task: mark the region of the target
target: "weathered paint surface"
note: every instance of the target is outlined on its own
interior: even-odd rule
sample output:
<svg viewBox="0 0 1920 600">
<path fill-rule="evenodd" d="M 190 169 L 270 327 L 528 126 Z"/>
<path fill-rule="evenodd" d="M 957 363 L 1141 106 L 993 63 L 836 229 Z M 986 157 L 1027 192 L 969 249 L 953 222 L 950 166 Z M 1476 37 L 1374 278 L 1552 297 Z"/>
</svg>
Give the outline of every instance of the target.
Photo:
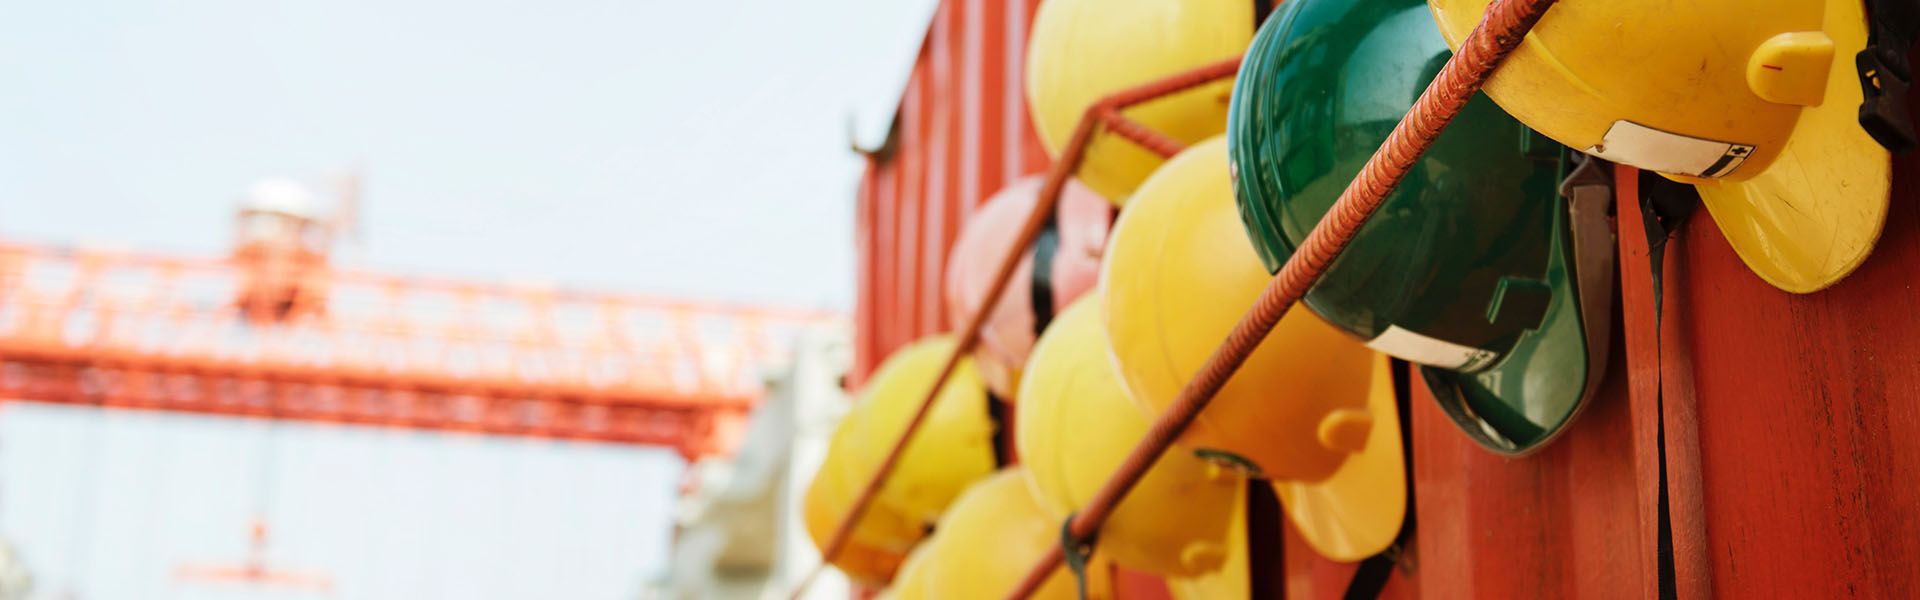
<svg viewBox="0 0 1920 600">
<path fill-rule="evenodd" d="M 1706 213 L 1698 213 L 1666 248 L 1663 315 L 1656 319 L 1649 253 L 1636 212 L 1621 211 L 1621 347 L 1598 400 L 1566 436 L 1540 454 L 1509 460 L 1480 451 L 1459 435 L 1422 390 L 1415 393 L 1413 427 L 1418 525 L 1412 571 L 1398 573 L 1386 596 L 1406 598 L 1656 597 L 1660 440 L 1664 423 L 1677 592 L 1682 597 L 1834 597 L 1909 598 L 1920 594 L 1920 536 L 1920 379 L 1920 295 L 1914 276 L 1920 261 L 1919 161 L 1910 155 L 1898 161 L 1893 212 L 1876 254 L 1860 271 L 1833 289 L 1804 297 L 1779 292 L 1746 270 Z M 1339 598 L 1352 569 L 1317 558 L 1289 535 L 1288 578 L 1292 598 Z M 1623 200 L 1633 198 L 1636 172 L 1622 168 Z"/>
<path fill-rule="evenodd" d="M 1920 157 L 1898 159 L 1892 211 L 1877 251 L 1858 272 L 1830 290 L 1802 297 L 1776 291 L 1747 271 L 1703 211 L 1666 248 L 1663 313 L 1656 319 L 1648 246 L 1632 208 L 1620 211 L 1621 269 L 1614 358 L 1599 398 L 1561 440 L 1531 457 L 1503 458 L 1481 451 L 1454 428 L 1424 391 L 1415 391 L 1412 421 L 1417 528 L 1408 569 L 1395 573 L 1386 590 L 1387 598 L 1645 598 L 1657 595 L 1662 424 L 1679 597 L 1920 597 L 1920 462 L 1920 275 Z M 921 335 L 944 330 L 939 292 L 945 253 L 966 213 L 1000 186 L 1047 164 L 1021 104 L 1021 55 L 1035 0 L 949 0 L 941 6 L 902 99 L 896 152 L 872 159 L 858 198 L 859 274 L 856 383 L 886 352 Z M 1283 538 L 1285 590 L 1293 598 L 1340 598 L 1354 569 L 1318 558 L 1290 532 Z M 1637 173 L 1624 168 L 1618 182 L 1631 199 Z"/>
<path fill-rule="evenodd" d="M 956 325 L 946 322 L 941 292 L 948 253 L 966 217 L 996 191 L 1020 177 L 1043 172 L 1049 162 L 1028 117 L 1023 91 L 1026 33 L 1038 0 L 946 0 L 939 5 L 905 88 L 888 148 L 869 156 L 856 201 L 857 294 L 855 316 L 855 363 L 848 379 L 856 388 L 887 353 L 920 337 L 949 330 Z M 1122 600 L 1160 600 L 1168 597 L 1165 585 L 1151 575 L 1117 572 Z"/>
<path fill-rule="evenodd" d="M 1639 543 L 1640 515 L 1635 492 L 1637 450 L 1630 421 L 1633 404 L 1626 388 L 1625 347 L 1616 339 L 1607 379 L 1576 427 L 1542 451 L 1519 459 L 1496 456 L 1475 445 L 1441 412 L 1424 386 L 1413 385 L 1411 428 L 1416 527 L 1409 554 L 1384 591 L 1385 598 L 1608 598 L 1639 597 L 1642 581 L 1651 581 L 1652 546 Z M 1352 576 L 1354 568 L 1319 558 L 1292 533 L 1288 534 L 1288 596 L 1295 598 L 1340 598 Z"/>
<path fill-rule="evenodd" d="M 1802 297 L 1777 292 L 1744 270 L 1717 228 L 1706 218 L 1691 222 L 1679 242 L 1677 270 L 1669 275 L 1668 309 L 1685 363 L 1669 364 L 1668 375 L 1691 376 L 1691 398 L 1669 393 L 1668 403 L 1691 401 L 1696 410 L 1703 514 L 1698 516 L 1711 591 L 1718 596 L 1920 598 L 1920 592 L 1920 474 L 1920 287 L 1920 161 L 1920 154 L 1897 158 L 1890 216 L 1875 252 L 1858 271 L 1831 289 Z"/>
<path fill-rule="evenodd" d="M 856 297 L 856 357 L 852 380 L 856 385 L 890 351 L 921 336 L 947 330 L 939 287 L 944 276 L 946 255 L 965 217 L 991 194 L 1018 177 L 1044 171 L 1048 161 L 1027 116 L 1022 89 L 1026 31 L 1038 0 L 947 0 L 939 6 L 898 108 L 893 152 L 870 157 L 857 199 L 858 293 Z"/>
</svg>

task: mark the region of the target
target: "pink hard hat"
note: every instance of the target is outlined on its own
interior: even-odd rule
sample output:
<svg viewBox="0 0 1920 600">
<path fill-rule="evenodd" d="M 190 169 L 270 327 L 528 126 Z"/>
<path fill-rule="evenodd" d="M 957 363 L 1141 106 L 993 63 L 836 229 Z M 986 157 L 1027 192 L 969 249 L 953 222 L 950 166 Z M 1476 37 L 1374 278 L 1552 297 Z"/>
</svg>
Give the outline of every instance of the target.
<svg viewBox="0 0 1920 600">
<path fill-rule="evenodd" d="M 1018 383 L 1018 375 L 1037 337 L 1053 315 L 1096 285 L 1100 259 L 1112 218 L 1112 204 L 1077 182 L 1070 179 L 1062 192 L 1052 223 L 1023 254 L 1003 295 L 988 316 L 973 354 L 992 394 L 1010 402 Z M 948 319 L 956 328 L 962 325 L 983 299 L 995 267 L 1032 210 L 1044 178 L 1040 176 L 1027 176 L 1007 185 L 975 210 L 963 226 L 949 256 L 944 291 Z M 1035 270 L 1035 257 L 1042 258 L 1042 269 Z"/>
</svg>

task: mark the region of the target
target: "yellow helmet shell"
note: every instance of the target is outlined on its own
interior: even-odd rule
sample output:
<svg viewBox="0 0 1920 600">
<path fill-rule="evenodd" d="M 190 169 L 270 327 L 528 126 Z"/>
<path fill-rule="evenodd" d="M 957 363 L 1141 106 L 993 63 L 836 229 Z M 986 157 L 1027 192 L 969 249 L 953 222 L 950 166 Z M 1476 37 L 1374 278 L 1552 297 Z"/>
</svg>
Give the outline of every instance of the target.
<svg viewBox="0 0 1920 600">
<path fill-rule="evenodd" d="M 928 589 L 928 557 L 938 535 L 930 537 L 922 544 L 909 553 L 900 567 L 891 587 L 885 592 L 895 600 L 925 600 L 934 596 Z"/>
<path fill-rule="evenodd" d="M 1270 478 L 1285 502 L 1290 519 L 1319 553 L 1336 560 L 1359 560 L 1390 545 L 1404 516 L 1405 478 L 1392 385 L 1380 385 L 1387 361 L 1301 306 L 1289 311 L 1198 416 L 1180 440 L 1196 451 L 1231 459 Z M 1199 143 L 1172 159 L 1143 184 L 1115 227 L 1102 275 L 1106 327 L 1131 400 L 1148 415 L 1161 414 L 1271 281 L 1241 225 L 1230 184 L 1224 137 Z M 1387 498 L 1381 503 L 1367 502 L 1367 495 Z M 1366 509 L 1340 510 L 1348 502 Z"/>
<path fill-rule="evenodd" d="M 1856 111 L 1862 100 L 1852 58 L 1866 46 L 1866 17 L 1860 0 L 1727 0 L 1681 3 L 1638 0 L 1562 2 L 1549 11 L 1487 84 L 1486 93 L 1520 121 L 1571 148 L 1696 184 L 1707 207 L 1745 263 L 1764 280 L 1786 291 L 1809 292 L 1834 284 L 1866 259 L 1884 223 L 1891 180 L 1891 155 L 1858 125 Z M 1490 0 L 1428 0 L 1443 34 L 1455 50 L 1476 24 Z"/>
<path fill-rule="evenodd" d="M 868 478 L 852 471 L 849 463 L 851 434 L 857 429 L 862 413 L 857 409 L 841 419 L 830 441 L 827 454 L 802 497 L 802 521 L 817 550 L 824 553 L 830 537 L 848 513 L 853 499 Z M 892 579 L 906 552 L 921 540 L 925 531 L 917 523 L 883 507 L 874 506 L 869 509 L 852 533 L 852 537 L 830 563 L 856 581 L 869 585 L 881 585 Z"/>
<path fill-rule="evenodd" d="M 1060 520 L 1086 504 L 1148 430 L 1150 421 L 1132 408 L 1110 358 L 1097 300 L 1089 299 L 1069 306 L 1041 337 L 1026 368 L 1028 375 L 1021 386 L 1015 432 L 1018 451 L 1038 498 Z M 1162 456 L 1109 517 L 1098 535 L 1099 549 L 1120 565 L 1157 574 L 1186 577 L 1216 571 L 1225 563 L 1234 505 L 1243 494 L 1243 479 L 1184 452 L 1174 451 Z"/>
<path fill-rule="evenodd" d="M 1034 20 L 1028 48 L 1026 94 L 1037 131 L 1048 152 L 1057 157 L 1089 106 L 1107 95 L 1241 54 L 1250 42 L 1255 27 L 1253 3 L 1242 0 L 1050 0 L 1041 4 Z M 1188 144 L 1224 132 L 1232 81 L 1228 78 L 1126 109 L 1126 116 Z M 1101 196 L 1121 204 L 1162 161 L 1159 157 L 1123 139 L 1104 132 L 1091 140 L 1077 175 Z"/>
<path fill-rule="evenodd" d="M 985 385 L 971 358 L 963 356 L 937 397 L 927 417 L 874 503 L 926 525 L 936 521 L 956 496 L 971 483 L 992 473 L 996 467 L 993 439 L 996 426 L 991 417 Z M 873 473 L 900 438 L 956 345 L 950 335 L 928 337 L 898 349 L 877 368 L 858 401 L 864 414 L 853 436 L 852 469 L 859 473 Z"/>
<path fill-rule="evenodd" d="M 1227 543 L 1227 559 L 1221 567 L 1210 572 L 1190 577 L 1167 577 L 1166 582 L 1170 592 L 1175 600 L 1210 600 L 1224 598 L 1252 598 L 1251 570 L 1248 540 L 1247 505 L 1246 497 L 1242 495 L 1236 498 L 1231 507 Z"/>
<path fill-rule="evenodd" d="M 1224 138 L 1215 137 L 1176 156 L 1146 182 L 1115 227 L 1103 273 L 1106 322 L 1114 353 L 1132 398 L 1147 415 L 1159 415 L 1220 343 L 1270 280 L 1240 224 L 1229 181 Z M 1189 445 L 1226 451 L 1248 460 L 1270 477 L 1315 480 L 1327 477 L 1344 461 L 1349 450 L 1321 442 L 1320 429 L 1346 429 L 1367 418 L 1365 403 L 1371 351 L 1306 310 L 1291 310 L 1215 397 L 1183 438 Z"/>
<path fill-rule="evenodd" d="M 1062 520 L 1053 518 L 1031 493 L 1022 469 L 1016 466 L 1002 471 L 968 489 L 938 524 L 928 559 L 926 580 L 921 588 L 927 592 L 926 598 L 940 600 L 967 600 L 1001 598 L 1011 592 L 1042 555 L 1059 544 Z M 1075 600 L 1078 596 L 1073 574 L 1061 566 L 1030 598 L 1037 600 Z M 1108 566 L 1099 555 L 1088 567 L 1088 598 L 1103 599 L 1113 598 Z"/>
<path fill-rule="evenodd" d="M 1365 439 L 1364 446 L 1350 457 L 1334 475 L 1319 481 L 1272 480 L 1271 485 L 1295 529 L 1314 551 L 1332 560 L 1349 562 L 1361 560 L 1387 549 L 1399 533 L 1407 508 L 1406 474 L 1395 391 L 1388 357 L 1376 354 L 1366 401 L 1374 421 L 1374 432 Z"/>
</svg>

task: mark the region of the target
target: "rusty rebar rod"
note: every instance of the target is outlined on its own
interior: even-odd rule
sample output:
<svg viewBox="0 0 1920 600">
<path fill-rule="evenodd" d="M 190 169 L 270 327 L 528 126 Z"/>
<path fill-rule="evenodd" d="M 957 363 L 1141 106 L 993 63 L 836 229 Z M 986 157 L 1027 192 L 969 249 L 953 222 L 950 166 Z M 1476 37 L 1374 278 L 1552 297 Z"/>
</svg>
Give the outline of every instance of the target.
<svg viewBox="0 0 1920 600">
<path fill-rule="evenodd" d="M 1227 336 L 1105 483 L 1067 525 L 1072 538 L 1084 539 L 1094 533 L 1158 457 L 1166 451 L 1272 329 L 1342 251 L 1444 129 L 1556 0 L 1495 0 L 1476 27 L 1338 199 Z M 1024 600 L 1050 577 L 1062 561 L 1062 549 L 1055 545 L 1031 569 L 1007 598 Z"/>
<path fill-rule="evenodd" d="M 1088 107 L 1058 158 L 1048 171 L 1037 200 L 1018 234 L 1004 253 L 997 266 L 983 302 L 970 315 L 959 333 L 953 352 L 947 359 L 900 436 L 842 518 L 823 550 L 821 562 L 796 585 L 791 597 L 798 600 L 824 567 L 844 549 L 856 527 L 901 459 L 907 444 L 917 432 L 942 388 L 960 361 L 976 344 L 987 316 L 1003 294 L 1021 257 L 1047 223 L 1068 178 L 1076 172 L 1096 129 L 1109 122 L 1109 114 L 1142 102 L 1176 93 L 1233 75 L 1238 69 L 1241 59 L 1237 56 L 1111 94 Z M 1167 148 L 1160 148 L 1148 147 L 1150 151 L 1161 152 Z M 1134 123 L 1122 117 L 1117 121 Z"/>
</svg>

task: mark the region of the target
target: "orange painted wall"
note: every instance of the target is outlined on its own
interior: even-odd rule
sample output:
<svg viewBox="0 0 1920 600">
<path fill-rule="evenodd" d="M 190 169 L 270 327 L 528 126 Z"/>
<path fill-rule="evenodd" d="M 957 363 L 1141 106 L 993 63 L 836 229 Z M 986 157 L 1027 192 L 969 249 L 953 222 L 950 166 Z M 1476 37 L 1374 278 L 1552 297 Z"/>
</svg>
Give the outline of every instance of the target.
<svg viewBox="0 0 1920 600">
<path fill-rule="evenodd" d="M 948 0 L 940 3 L 899 105 L 892 153 L 870 156 L 857 199 L 858 288 L 855 316 L 855 367 L 852 382 L 856 384 L 890 351 L 921 336 L 948 330 L 939 288 L 945 271 L 945 257 L 967 215 L 993 193 L 1014 179 L 1043 171 L 1048 161 L 1028 118 L 1022 91 L 1026 30 L 1038 0 Z"/>
</svg>

